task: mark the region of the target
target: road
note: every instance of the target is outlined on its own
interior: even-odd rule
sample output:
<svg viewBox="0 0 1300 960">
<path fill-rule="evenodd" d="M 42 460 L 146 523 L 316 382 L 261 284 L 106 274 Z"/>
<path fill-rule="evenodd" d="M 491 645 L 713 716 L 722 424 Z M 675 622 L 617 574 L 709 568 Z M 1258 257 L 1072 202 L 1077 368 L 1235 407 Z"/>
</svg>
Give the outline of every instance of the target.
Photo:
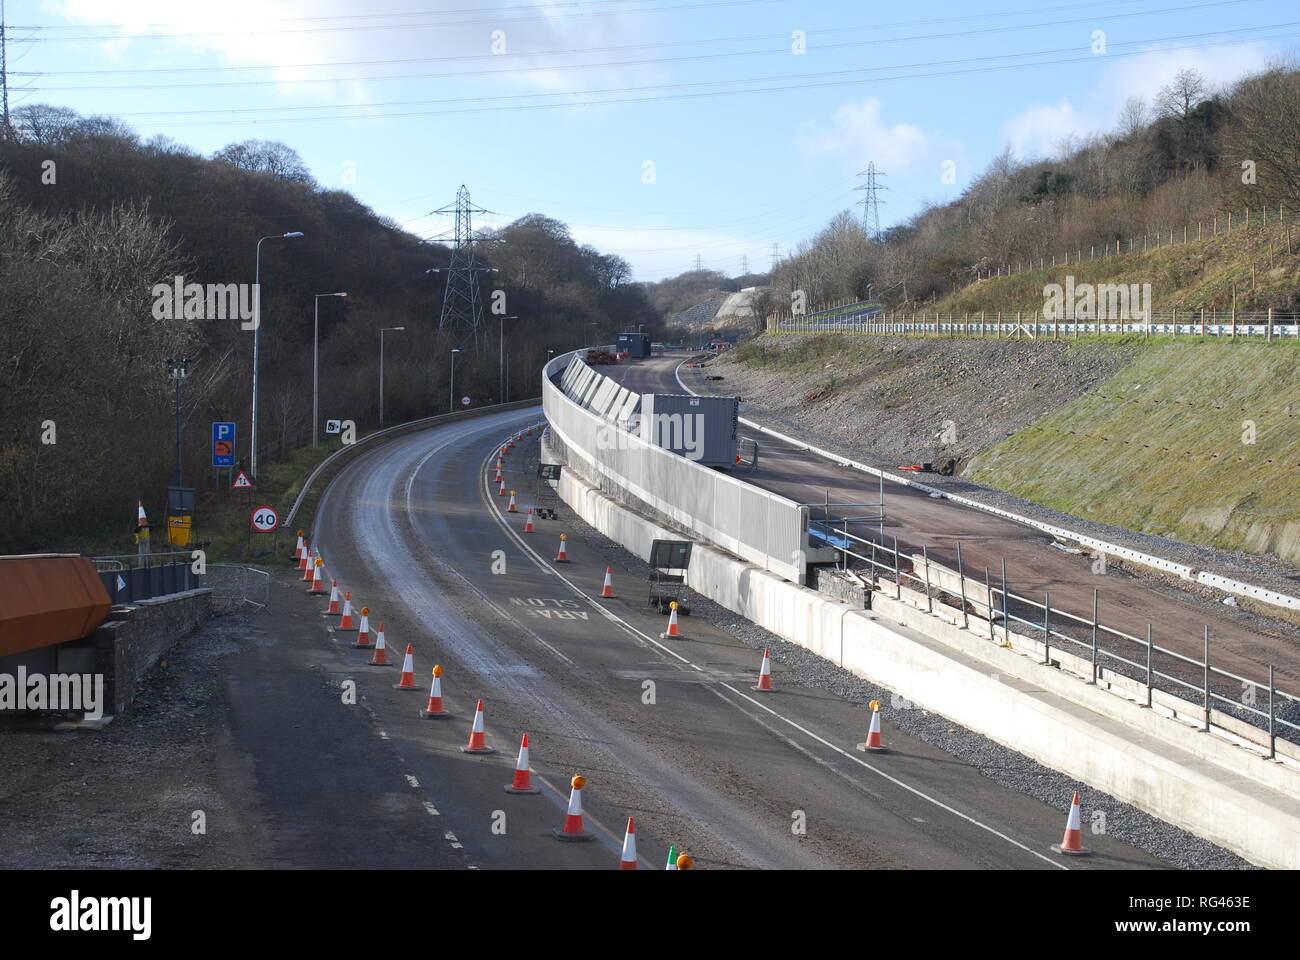
<svg viewBox="0 0 1300 960">
<path fill-rule="evenodd" d="M 539 409 L 491 415 L 412 433 L 360 455 L 328 488 L 317 515 L 313 538 L 334 576 L 385 625 L 394 659 L 411 642 L 419 694 L 391 690 L 396 668 L 363 667 L 370 654 L 354 650 L 357 683 L 378 729 L 437 810 L 440 828 L 455 836 L 469 865 L 481 868 L 614 868 L 626 817 L 637 818 L 641 866 L 661 869 L 669 843 L 689 852 L 702 868 L 943 868 L 1036 870 L 1165 867 L 1165 863 L 1110 836 L 1088 837 L 1098 856 L 1064 861 L 1048 849 L 1060 839 L 1068 797 L 1053 807 L 996 784 L 964 762 L 885 724 L 887 755 L 857 753 L 869 719 L 861 708 L 821 690 L 799 686 L 775 663 L 776 694 L 753 693 L 759 663 L 754 650 L 697 616 L 682 619 L 686 639 L 661 640 L 666 621 L 645 604 L 645 586 L 616 566 L 614 599 L 599 599 L 605 564 L 595 545 L 571 536 L 568 565 L 553 563 L 566 512 L 524 535 L 524 513 L 508 514 L 490 481 L 493 450 L 508 433 L 541 417 Z M 550 835 L 563 820 L 568 779 L 578 772 L 589 778 L 584 800 L 595 843 L 564 845 Z M 521 734 L 528 733 L 539 796 L 505 794 Z M 419 720 L 433 663 L 444 666 L 444 693 L 454 721 Z M 485 700 L 487 740 L 499 753 L 485 757 L 461 754 L 476 699 Z M 535 434 L 507 456 L 507 487 L 528 491 L 525 465 Z"/>
<path fill-rule="evenodd" d="M 1034 528 L 901 485 L 886 483 L 886 542 L 894 537 L 918 554 L 924 546 L 933 560 L 956 570 L 956 543 L 961 542 L 965 570 L 982 585 L 985 570 L 990 571 L 996 588 L 1002 559 L 1007 559 L 1009 592 L 1041 599 L 1049 590 L 1052 606 L 1091 621 L 1093 589 L 1099 589 L 1100 622 L 1140 638 L 1152 623 L 1155 644 L 1200 661 L 1203 651 L 1203 629 L 1210 626 L 1211 662 L 1218 668 L 1266 684 L 1268 663 L 1275 664 L 1277 686 L 1292 693 L 1300 692 L 1300 648 L 1294 630 L 1283 625 L 1270 629 L 1232 609 L 1210 610 L 1200 604 L 1191 604 L 1173 588 L 1152 585 L 1111 564 L 1102 575 L 1093 572 L 1090 557 L 1067 554 L 1051 546 L 1052 536 Z M 799 502 L 823 502 L 828 493 L 831 501 L 862 503 L 879 499 L 877 480 L 853 469 L 842 467 L 792 445 L 762 434 L 759 471 L 740 478 Z M 674 372 L 687 354 L 679 354 L 626 363 L 614 374 L 626 387 L 642 392 L 682 393 Z M 1170 656 L 1158 654 L 1154 666 L 1159 671 L 1181 674 L 1198 686 L 1201 679 L 1198 667 L 1188 672 Z M 1133 643 L 1124 643 L 1119 653 L 1141 663 L 1144 655 Z M 1228 681 L 1220 692 L 1239 697 L 1242 685 Z M 682 369 L 683 380 L 695 371 Z"/>
</svg>

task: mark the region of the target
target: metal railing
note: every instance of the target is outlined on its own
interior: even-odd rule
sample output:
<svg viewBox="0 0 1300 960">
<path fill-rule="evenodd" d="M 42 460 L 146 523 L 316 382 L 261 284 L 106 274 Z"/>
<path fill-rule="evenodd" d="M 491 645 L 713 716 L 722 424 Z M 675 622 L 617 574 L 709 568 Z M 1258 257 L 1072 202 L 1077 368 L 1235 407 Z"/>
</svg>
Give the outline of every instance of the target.
<svg viewBox="0 0 1300 960">
<path fill-rule="evenodd" d="M 769 326 L 772 333 L 813 335 L 848 334 L 918 337 L 958 337 L 982 339 L 1065 339 L 1125 335 L 1213 338 L 1235 340 L 1294 341 L 1300 339 L 1300 315 L 1273 311 L 1253 312 L 1171 309 L 1132 317 L 1112 318 L 1078 317 L 1072 314 L 1059 318 L 1041 317 L 1038 312 L 964 314 L 960 316 L 921 312 L 912 314 L 877 314 L 870 318 L 860 317 L 821 319 L 815 316 L 778 319 Z"/>
<path fill-rule="evenodd" d="M 1199 700 L 1202 729 L 1210 732 L 1214 709 L 1266 732 L 1268 756 L 1275 759 L 1277 737 L 1300 744 L 1300 698 L 1277 688 L 1272 663 L 1267 668 L 1267 681 L 1249 678 L 1211 664 L 1211 630 L 1204 626 L 1201 660 L 1158 645 L 1153 639 L 1153 626 L 1148 623 L 1144 637 L 1136 636 L 1101 622 L 1101 589 L 1093 589 L 1091 616 L 1082 616 L 1052 605 L 1050 590 L 1040 600 L 1019 594 L 1009 587 L 1005 557 L 995 578 L 987 567 L 971 576 L 964 562 L 960 540 L 956 545 L 956 570 L 946 568 L 930 560 L 928 547 L 908 551 L 894 538 L 855 535 L 849 523 L 831 524 L 833 538 L 818 545 L 832 545 L 840 552 L 845 570 L 856 560 L 866 567 L 874 594 L 882 574 L 892 579 L 894 598 L 902 602 L 904 582 L 912 581 L 924 596 L 925 609 L 933 615 L 937 603 L 947 606 L 965 629 L 971 629 L 972 616 L 986 625 L 990 641 L 1011 648 L 1013 639 L 1040 643 L 1044 663 L 1060 666 L 1051 659 L 1053 650 L 1072 652 L 1090 666 L 1090 683 L 1099 683 L 1105 671 L 1136 681 L 1145 691 L 1145 706 L 1152 707 L 1155 690 L 1186 700 L 1189 695 Z M 1266 710 L 1257 705 L 1262 696 L 1268 697 Z M 1239 692 L 1235 697 L 1223 692 L 1230 689 Z M 1013 631 L 1013 623 L 1025 629 Z"/>
</svg>

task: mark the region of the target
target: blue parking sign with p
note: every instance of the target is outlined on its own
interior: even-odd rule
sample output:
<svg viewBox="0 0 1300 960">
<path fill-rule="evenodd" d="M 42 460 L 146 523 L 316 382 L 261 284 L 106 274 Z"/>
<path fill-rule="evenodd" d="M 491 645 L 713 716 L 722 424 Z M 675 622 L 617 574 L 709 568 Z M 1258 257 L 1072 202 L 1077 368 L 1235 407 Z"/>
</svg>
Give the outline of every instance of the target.
<svg viewBox="0 0 1300 960">
<path fill-rule="evenodd" d="M 235 463 L 235 452 L 236 424 L 232 422 L 212 422 L 212 467 L 233 467 Z"/>
</svg>

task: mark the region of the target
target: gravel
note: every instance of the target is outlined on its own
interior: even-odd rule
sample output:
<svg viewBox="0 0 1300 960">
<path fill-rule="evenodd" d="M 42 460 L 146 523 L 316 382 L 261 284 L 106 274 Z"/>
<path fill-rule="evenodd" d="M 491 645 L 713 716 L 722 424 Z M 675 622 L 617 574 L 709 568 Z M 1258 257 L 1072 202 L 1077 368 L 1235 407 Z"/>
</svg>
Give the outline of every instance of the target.
<svg viewBox="0 0 1300 960">
<path fill-rule="evenodd" d="M 774 659 L 792 669 L 800 684 L 823 690 L 865 707 L 873 698 L 891 703 L 890 720 L 896 727 L 967 762 L 993 781 L 1063 810 L 1073 791 L 1078 791 L 1085 811 L 1105 811 L 1107 833 L 1183 869 L 1257 869 L 1236 855 L 1041 764 L 937 714 L 911 706 L 895 692 L 868 681 L 756 625 L 684 586 L 678 589 L 693 615 L 710 621 L 753 649 L 770 648 Z M 646 563 L 581 520 L 562 500 L 557 510 L 587 547 L 645 579 L 652 571 Z"/>
</svg>

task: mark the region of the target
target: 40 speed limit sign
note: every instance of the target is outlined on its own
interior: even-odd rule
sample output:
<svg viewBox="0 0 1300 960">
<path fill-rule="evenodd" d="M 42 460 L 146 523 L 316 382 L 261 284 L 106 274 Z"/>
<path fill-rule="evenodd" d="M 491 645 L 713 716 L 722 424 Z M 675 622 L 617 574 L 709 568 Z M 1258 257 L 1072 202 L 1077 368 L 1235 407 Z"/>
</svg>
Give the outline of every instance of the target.
<svg viewBox="0 0 1300 960">
<path fill-rule="evenodd" d="M 272 532 L 279 526 L 279 516 L 276 510 L 270 506 L 258 506 L 250 516 L 250 523 L 253 529 L 259 532 Z"/>
</svg>

